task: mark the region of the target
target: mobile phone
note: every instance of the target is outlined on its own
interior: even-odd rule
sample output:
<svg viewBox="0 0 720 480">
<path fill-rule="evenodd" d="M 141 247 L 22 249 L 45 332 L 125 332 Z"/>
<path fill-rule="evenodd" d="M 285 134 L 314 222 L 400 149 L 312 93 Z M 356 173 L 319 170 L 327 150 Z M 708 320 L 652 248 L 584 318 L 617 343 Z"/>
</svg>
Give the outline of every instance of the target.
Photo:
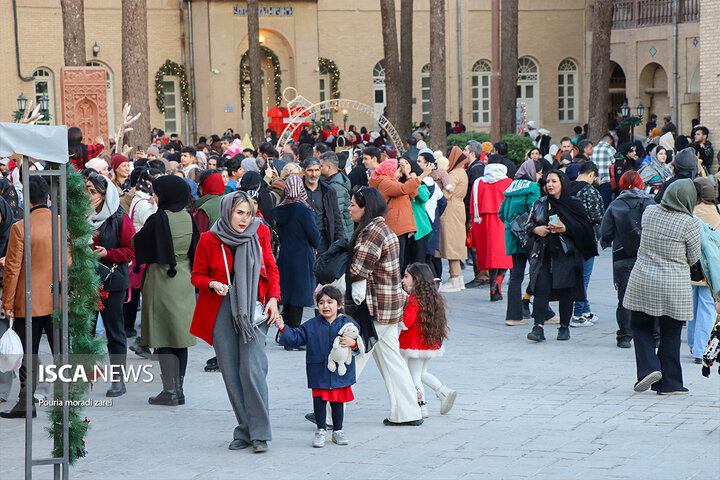
<svg viewBox="0 0 720 480">
<path fill-rule="evenodd" d="M 556 224 L 557 226 L 559 219 L 557 214 L 552 215 L 550 215 L 549 219 L 549 223 Z"/>
</svg>

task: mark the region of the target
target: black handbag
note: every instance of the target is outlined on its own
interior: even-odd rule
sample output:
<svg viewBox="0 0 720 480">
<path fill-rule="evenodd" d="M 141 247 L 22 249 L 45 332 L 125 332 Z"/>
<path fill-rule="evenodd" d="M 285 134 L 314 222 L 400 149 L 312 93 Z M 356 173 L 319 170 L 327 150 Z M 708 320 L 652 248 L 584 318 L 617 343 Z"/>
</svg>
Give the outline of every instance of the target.
<svg viewBox="0 0 720 480">
<path fill-rule="evenodd" d="M 115 263 L 110 267 L 99 261 L 96 270 L 96 272 L 100 280 L 101 284 L 105 284 L 110 278 L 119 265 Z"/>
<path fill-rule="evenodd" d="M 529 218 L 529 212 L 516 216 L 510 224 L 510 229 L 511 233 L 516 239 L 520 247 L 527 252 L 531 250 L 533 243 L 533 241 L 527 232 L 526 228 Z"/>
</svg>

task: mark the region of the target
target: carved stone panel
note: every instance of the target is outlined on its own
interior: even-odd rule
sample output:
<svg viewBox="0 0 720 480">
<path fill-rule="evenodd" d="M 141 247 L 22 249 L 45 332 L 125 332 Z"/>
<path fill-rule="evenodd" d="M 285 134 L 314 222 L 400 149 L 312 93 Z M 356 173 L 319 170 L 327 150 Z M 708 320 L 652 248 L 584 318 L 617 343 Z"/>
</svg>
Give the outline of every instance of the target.
<svg viewBox="0 0 720 480">
<path fill-rule="evenodd" d="M 96 137 L 101 136 L 107 141 L 111 132 L 108 131 L 108 124 L 107 85 L 106 72 L 103 67 L 62 67 L 61 72 L 62 122 L 69 127 L 76 126 L 82 129 L 83 135 L 83 142 L 87 144 L 93 144 Z"/>
</svg>

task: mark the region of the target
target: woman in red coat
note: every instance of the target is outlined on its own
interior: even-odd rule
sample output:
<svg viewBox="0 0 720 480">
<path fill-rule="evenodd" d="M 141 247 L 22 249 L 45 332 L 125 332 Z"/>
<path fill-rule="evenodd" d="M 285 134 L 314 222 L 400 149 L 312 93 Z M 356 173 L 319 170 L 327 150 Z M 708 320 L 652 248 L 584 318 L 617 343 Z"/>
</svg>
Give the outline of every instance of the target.
<svg viewBox="0 0 720 480">
<path fill-rule="evenodd" d="M 497 163 L 492 163 L 485 167 L 484 176 L 477 179 L 472 186 L 470 201 L 470 210 L 472 217 L 471 227 L 472 239 L 477 252 L 478 270 L 489 270 L 491 282 L 490 301 L 497 301 L 502 300 L 501 287 L 506 270 L 512 267 L 512 257 L 506 254 L 505 237 L 505 224 L 499 218 L 498 213 L 504 197 L 503 193 L 513 181 L 507 177 L 507 166 Z"/>
<path fill-rule="evenodd" d="M 210 230 L 202 234 L 197 247 L 191 281 L 199 292 L 190 332 L 214 346 L 217 360 L 238 424 L 234 431 L 234 439 L 229 446 L 232 451 L 252 446 L 254 453 L 267 451 L 267 441 L 271 440 L 268 403 L 268 389 L 266 380 L 268 363 L 264 348 L 268 325 L 279 319 L 278 306 L 280 298 L 279 273 L 273 256 L 269 229 L 256 215 L 256 208 L 248 193 L 238 191 L 223 198 L 220 205 L 220 217 Z M 261 302 L 268 317 L 266 321 L 255 322 L 255 308 L 257 300 Z"/>
</svg>

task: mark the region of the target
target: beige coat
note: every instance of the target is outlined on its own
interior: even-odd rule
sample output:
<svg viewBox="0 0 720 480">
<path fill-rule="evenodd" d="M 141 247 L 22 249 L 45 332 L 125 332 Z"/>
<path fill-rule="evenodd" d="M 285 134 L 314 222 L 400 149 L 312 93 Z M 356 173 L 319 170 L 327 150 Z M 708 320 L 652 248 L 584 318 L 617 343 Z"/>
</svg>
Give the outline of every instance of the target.
<svg viewBox="0 0 720 480">
<path fill-rule="evenodd" d="M 467 258 L 466 235 L 466 210 L 464 200 L 468 187 L 468 178 L 466 172 L 463 168 L 456 168 L 448 173 L 450 178 L 450 184 L 454 186 L 454 190 L 451 192 L 444 191 L 448 203 L 446 209 L 440 219 L 440 240 L 439 249 L 441 257 L 450 260 L 463 260 Z"/>
</svg>

